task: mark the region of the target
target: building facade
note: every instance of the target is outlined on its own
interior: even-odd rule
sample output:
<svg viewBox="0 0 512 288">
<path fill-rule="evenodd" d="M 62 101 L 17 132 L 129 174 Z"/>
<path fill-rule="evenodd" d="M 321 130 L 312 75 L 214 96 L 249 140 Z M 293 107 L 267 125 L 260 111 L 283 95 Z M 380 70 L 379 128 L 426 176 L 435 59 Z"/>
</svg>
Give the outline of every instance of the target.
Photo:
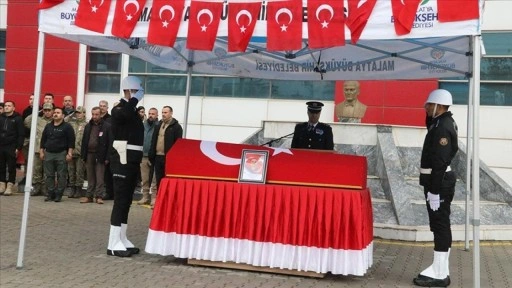
<svg viewBox="0 0 512 288">
<path fill-rule="evenodd" d="M 304 121 L 306 117 L 304 101 L 319 100 L 326 104 L 320 121 L 333 122 L 335 95 L 340 93 L 340 82 L 328 81 L 291 81 L 254 79 L 207 75 L 193 75 L 186 137 L 191 138 L 239 143 L 260 129 L 264 120 L 281 121 Z M 143 78 L 146 95 L 141 104 L 147 108 L 168 105 L 174 107 L 174 117 L 183 123 L 185 115 L 185 102 L 186 76 L 183 72 L 165 69 L 133 57 L 91 47 L 46 35 L 45 42 L 41 93 L 50 92 L 55 95 L 55 103 L 61 106 L 64 95 L 71 95 L 75 100 L 75 106 L 84 105 L 89 110 L 101 100 L 107 100 L 111 107 L 119 98 L 120 80 L 127 75 L 135 75 Z M 483 19 L 483 40 L 486 54 L 482 60 L 481 75 L 481 94 L 480 153 L 483 161 L 512 186 L 512 130 L 508 126 L 512 121 L 512 20 L 506 11 L 512 11 L 512 2 L 504 0 L 488 0 L 485 4 L 485 11 Z M 0 0 L 0 101 L 15 100 L 19 111 L 26 107 L 30 95 L 34 89 L 35 72 L 38 40 L 37 21 L 38 17 L 37 0 Z M 416 81 L 371 81 L 364 87 L 374 87 L 382 101 L 369 103 L 369 109 L 379 109 L 381 117 L 371 122 L 381 124 L 420 125 L 417 118 L 405 117 L 413 109 L 421 111 L 423 107 L 413 107 L 389 91 L 386 87 L 395 87 L 404 94 L 423 99 L 426 92 L 421 87 L 437 86 L 453 92 L 455 105 L 451 108 L 459 125 L 461 137 L 465 141 L 467 125 L 466 119 L 468 87 L 467 80 L 462 78 L 438 80 L 434 79 Z"/>
</svg>

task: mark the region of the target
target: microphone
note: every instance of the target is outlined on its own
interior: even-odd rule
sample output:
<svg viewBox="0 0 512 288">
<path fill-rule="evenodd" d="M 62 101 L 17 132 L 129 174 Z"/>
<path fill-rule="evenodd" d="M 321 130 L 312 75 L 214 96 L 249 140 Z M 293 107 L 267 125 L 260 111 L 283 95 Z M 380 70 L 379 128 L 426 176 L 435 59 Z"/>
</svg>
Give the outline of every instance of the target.
<svg viewBox="0 0 512 288">
<path fill-rule="evenodd" d="M 294 132 L 291 133 L 283 136 L 282 136 L 278 138 L 273 139 L 267 142 L 260 145 L 260 146 L 264 146 L 268 145 L 268 147 L 272 147 L 272 143 L 276 142 L 286 137 L 290 136 L 294 134 Z"/>
</svg>

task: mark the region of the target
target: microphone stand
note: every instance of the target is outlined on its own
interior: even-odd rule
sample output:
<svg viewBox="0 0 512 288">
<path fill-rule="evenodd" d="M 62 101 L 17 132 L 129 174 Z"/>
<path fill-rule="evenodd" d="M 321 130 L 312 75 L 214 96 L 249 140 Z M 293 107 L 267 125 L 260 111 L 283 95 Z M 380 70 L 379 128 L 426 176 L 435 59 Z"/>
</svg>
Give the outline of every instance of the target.
<svg viewBox="0 0 512 288">
<path fill-rule="evenodd" d="M 286 137 L 290 136 L 294 134 L 294 132 L 291 133 L 283 136 L 282 136 L 278 138 L 273 139 L 267 142 L 260 145 L 260 146 L 264 146 L 268 145 L 268 147 L 272 147 L 272 143 L 276 142 Z"/>
</svg>

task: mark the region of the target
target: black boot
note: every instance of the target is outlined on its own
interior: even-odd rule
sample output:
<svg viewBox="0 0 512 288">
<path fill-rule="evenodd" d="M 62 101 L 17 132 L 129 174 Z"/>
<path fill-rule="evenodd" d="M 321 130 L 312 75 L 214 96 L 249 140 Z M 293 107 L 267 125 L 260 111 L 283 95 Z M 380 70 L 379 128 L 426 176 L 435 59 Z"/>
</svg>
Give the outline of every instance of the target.
<svg viewBox="0 0 512 288">
<path fill-rule="evenodd" d="M 61 202 L 63 194 L 63 191 L 58 191 L 55 193 L 54 202 Z"/>
<path fill-rule="evenodd" d="M 124 257 L 131 257 L 133 253 L 129 250 L 113 250 L 107 249 L 107 255 L 111 256 Z"/>
<path fill-rule="evenodd" d="M 47 195 L 44 201 L 46 202 L 53 201 L 55 198 L 55 193 L 53 191 L 49 191 L 48 190 Z"/>
<path fill-rule="evenodd" d="M 448 276 L 444 279 L 437 279 L 422 275 L 419 274 L 416 278 L 413 279 L 414 284 L 418 286 L 425 287 L 446 287 L 450 285 L 451 281 L 450 282 L 450 277 Z"/>
</svg>

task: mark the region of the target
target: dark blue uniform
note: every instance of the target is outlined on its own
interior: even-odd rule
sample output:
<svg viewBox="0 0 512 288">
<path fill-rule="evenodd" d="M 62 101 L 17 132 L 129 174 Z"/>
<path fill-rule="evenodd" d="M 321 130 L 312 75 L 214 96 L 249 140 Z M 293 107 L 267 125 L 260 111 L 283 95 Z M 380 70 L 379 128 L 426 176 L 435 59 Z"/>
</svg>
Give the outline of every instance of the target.
<svg viewBox="0 0 512 288">
<path fill-rule="evenodd" d="M 332 128 L 328 125 L 320 122 L 318 122 L 313 128 L 309 122 L 303 122 L 305 123 L 300 123 L 295 126 L 294 135 L 292 141 L 291 148 L 311 149 L 328 150 L 333 150 L 334 148 Z"/>
</svg>

